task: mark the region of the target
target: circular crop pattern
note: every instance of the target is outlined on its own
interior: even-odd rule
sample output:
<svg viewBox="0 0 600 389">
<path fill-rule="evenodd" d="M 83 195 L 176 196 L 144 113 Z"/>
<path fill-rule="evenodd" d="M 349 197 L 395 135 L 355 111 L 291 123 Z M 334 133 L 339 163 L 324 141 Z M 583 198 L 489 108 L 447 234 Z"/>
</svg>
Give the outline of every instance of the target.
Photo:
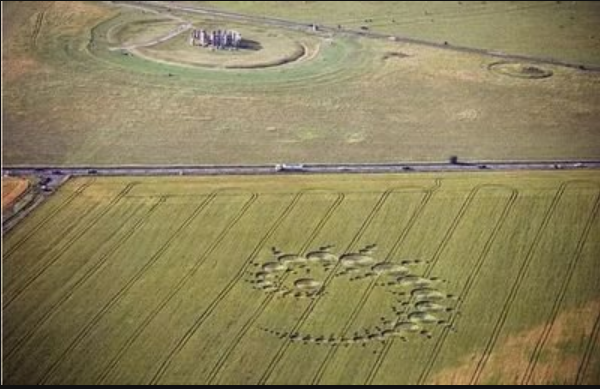
<svg viewBox="0 0 600 389">
<path fill-rule="evenodd" d="M 343 345 L 366 344 L 372 342 L 384 342 L 395 337 L 407 342 L 413 336 L 432 338 L 435 327 L 449 326 L 454 312 L 453 303 L 456 298 L 443 292 L 441 288 L 447 281 L 425 275 L 427 262 L 419 260 L 391 261 L 378 258 L 376 245 L 370 245 L 357 252 L 338 254 L 333 251 L 333 246 L 326 246 L 304 254 L 287 254 L 273 248 L 274 260 L 254 264 L 257 269 L 247 281 L 257 290 L 270 296 L 273 304 L 290 298 L 301 304 L 303 300 L 312 300 L 313 304 L 326 303 L 326 299 L 339 300 L 341 305 L 354 301 L 367 311 L 374 311 L 361 303 L 369 300 L 367 293 L 377 294 L 373 302 L 382 311 L 374 313 L 371 325 L 354 328 L 344 332 L 334 329 L 323 334 L 294 331 L 290 328 L 298 328 L 291 321 L 288 329 L 262 328 L 267 332 L 282 339 L 308 344 L 323 345 Z M 387 302 L 381 306 L 381 301 Z"/>
<path fill-rule="evenodd" d="M 345 255 L 340 258 L 341 265 L 346 268 L 355 269 L 366 268 L 373 265 L 376 261 L 370 256 L 359 253 L 360 254 L 349 254 Z"/>
</svg>

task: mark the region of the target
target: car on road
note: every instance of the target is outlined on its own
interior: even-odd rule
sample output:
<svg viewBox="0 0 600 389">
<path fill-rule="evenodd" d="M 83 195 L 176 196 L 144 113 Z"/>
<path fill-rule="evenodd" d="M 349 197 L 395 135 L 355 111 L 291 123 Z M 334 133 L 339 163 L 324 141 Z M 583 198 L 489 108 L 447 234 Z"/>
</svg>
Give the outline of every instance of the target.
<svg viewBox="0 0 600 389">
<path fill-rule="evenodd" d="M 302 172 L 306 171 L 305 165 L 301 164 L 279 164 L 275 166 L 275 170 L 278 172 Z"/>
</svg>

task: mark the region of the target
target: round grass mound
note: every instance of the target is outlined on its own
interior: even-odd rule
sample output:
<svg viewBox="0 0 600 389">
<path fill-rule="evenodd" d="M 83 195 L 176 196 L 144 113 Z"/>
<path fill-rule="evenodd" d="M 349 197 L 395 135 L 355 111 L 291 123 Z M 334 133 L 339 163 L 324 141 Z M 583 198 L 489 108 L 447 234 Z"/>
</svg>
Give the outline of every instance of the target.
<svg viewBox="0 0 600 389">
<path fill-rule="evenodd" d="M 488 66 L 488 69 L 494 73 L 505 76 L 523 79 L 543 79 L 551 77 L 554 75 L 552 70 L 543 68 L 537 64 L 514 62 L 505 62 L 503 61 L 494 63 Z"/>
<path fill-rule="evenodd" d="M 178 19 L 168 15 L 150 15 L 137 11 L 125 10 L 113 18 L 101 21 L 91 31 L 91 37 L 84 42 L 74 41 L 66 45 L 58 41 L 52 45 L 53 55 L 65 61 L 94 69 L 115 69 L 121 74 L 143 74 L 154 85 L 167 85 L 174 88 L 185 88 L 219 95 L 251 90 L 254 94 L 258 91 L 271 92 L 276 89 L 288 91 L 292 89 L 305 90 L 317 82 L 319 86 L 336 85 L 369 73 L 376 62 L 373 50 L 359 39 L 342 35 L 329 40 L 325 36 L 229 21 L 218 20 L 199 15 Z M 238 51 L 216 50 L 191 46 L 189 40 L 193 29 L 224 29 L 237 31 L 250 43 L 249 47 Z M 289 63 L 289 50 L 297 50 L 300 45 L 305 52 L 303 56 Z M 186 53 L 184 57 L 166 58 L 162 54 L 172 55 L 178 46 Z M 209 55 L 214 63 L 204 64 L 195 55 Z M 234 68 L 228 65 L 228 60 L 245 61 L 240 68 Z M 71 50 L 70 47 L 85 45 L 85 51 Z M 278 51 L 274 57 L 267 57 L 272 50 Z M 277 45 L 270 45 L 270 40 L 276 40 Z M 252 58 L 260 61 L 254 63 Z"/>
<path fill-rule="evenodd" d="M 319 40 L 307 36 L 302 38 L 289 32 L 272 30 L 266 31 L 258 27 L 246 25 L 231 25 L 225 22 L 207 21 L 197 21 L 187 24 L 175 20 L 160 18 L 126 21 L 111 28 L 108 35 L 113 50 L 123 50 L 143 59 L 159 63 L 179 66 L 222 69 L 257 69 L 275 67 L 307 59 L 317 54 L 319 49 Z M 192 29 L 199 28 L 210 30 L 224 29 L 233 27 L 243 35 L 241 46 L 235 50 L 218 50 L 208 47 L 192 46 L 189 40 Z"/>
</svg>

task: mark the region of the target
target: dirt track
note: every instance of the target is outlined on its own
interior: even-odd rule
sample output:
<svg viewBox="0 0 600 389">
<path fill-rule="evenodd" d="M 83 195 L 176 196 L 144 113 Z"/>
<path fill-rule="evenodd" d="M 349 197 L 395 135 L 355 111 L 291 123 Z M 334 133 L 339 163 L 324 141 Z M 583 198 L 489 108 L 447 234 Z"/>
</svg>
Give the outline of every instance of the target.
<svg viewBox="0 0 600 389">
<path fill-rule="evenodd" d="M 188 23 L 186 24 L 182 24 L 172 31 L 165 35 L 157 38 L 151 41 L 135 45 L 121 47 L 112 48 L 109 50 L 114 51 L 125 50 L 129 51 L 134 50 L 140 48 L 151 47 L 167 41 L 176 37 L 189 30 L 194 26 Z"/>
</svg>

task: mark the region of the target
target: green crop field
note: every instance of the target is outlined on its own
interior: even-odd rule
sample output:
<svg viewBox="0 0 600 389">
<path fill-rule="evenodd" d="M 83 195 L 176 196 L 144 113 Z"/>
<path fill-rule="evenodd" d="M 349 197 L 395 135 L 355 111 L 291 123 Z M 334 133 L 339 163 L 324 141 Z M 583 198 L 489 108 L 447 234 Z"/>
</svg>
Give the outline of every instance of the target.
<svg viewBox="0 0 600 389">
<path fill-rule="evenodd" d="M 600 158 L 600 118 L 599 79 L 596 72 L 537 64 L 533 70 L 548 77 L 530 77 L 533 64 L 505 64 L 498 58 L 340 34 L 316 34 L 180 12 L 160 13 L 108 5 L 103 2 L 3 2 L 3 102 L 4 164 L 11 165 L 225 164 L 300 162 L 357 162 L 444 161 L 452 155 L 479 160 L 588 160 Z M 295 2 L 285 7 L 276 1 L 268 10 L 262 2 L 226 2 L 230 9 L 298 19 L 321 15 L 323 22 L 343 23 L 347 27 L 359 26 L 363 13 L 374 20 L 372 30 L 399 12 L 398 21 L 421 30 L 412 33 L 400 27 L 380 30 L 489 49 L 598 64 L 598 6 L 591 2 L 518 6 L 510 2 L 464 5 L 465 23 L 456 18 L 460 5 L 437 2 L 418 2 L 400 5 L 395 2 L 353 2 L 342 10 L 335 2 Z M 188 46 L 186 32 L 160 44 L 123 51 L 119 48 L 147 43 L 188 22 L 196 27 L 238 29 L 256 48 L 240 52 L 213 52 Z M 434 13 L 435 23 L 421 23 L 425 11 Z M 504 65 L 517 70 L 516 74 L 495 70 Z M 503 46 L 503 41 L 526 47 Z M 335 13 L 337 19 L 324 18 Z"/>
<path fill-rule="evenodd" d="M 189 178 L 75 178 L 3 238 L 3 375 L 6 384 L 145 383 L 341 383 L 348 384 L 483 383 L 600 383 L 600 240 L 600 176 L 596 171 L 500 173 Z"/>
</svg>

